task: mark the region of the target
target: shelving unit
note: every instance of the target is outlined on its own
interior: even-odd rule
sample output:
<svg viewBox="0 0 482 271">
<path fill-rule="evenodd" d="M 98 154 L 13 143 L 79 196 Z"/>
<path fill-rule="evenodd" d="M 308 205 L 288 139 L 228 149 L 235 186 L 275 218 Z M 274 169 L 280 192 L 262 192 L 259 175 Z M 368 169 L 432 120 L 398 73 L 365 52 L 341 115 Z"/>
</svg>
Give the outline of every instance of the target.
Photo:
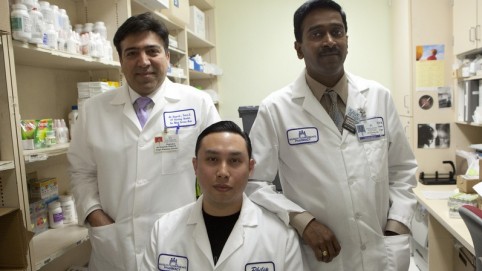
<svg viewBox="0 0 482 271">
<path fill-rule="evenodd" d="M 0 131 L 0 208 L 7 207 L 19 208 L 23 211 L 25 227 L 31 226 L 27 182 L 27 174 L 37 172 L 39 178 L 56 177 L 59 185 L 59 195 L 70 190 L 67 155 L 69 144 L 60 144 L 48 148 L 33 150 L 22 150 L 19 124 L 21 119 L 37 119 L 50 118 L 67 120 L 71 106 L 78 103 L 77 82 L 108 80 L 123 81 L 118 57 L 114 47 L 113 62 L 82 55 L 77 55 L 13 40 L 8 36 L 1 36 L 0 73 L 6 75 L 5 80 L 0 80 L 0 124 L 6 128 Z M 49 0 L 50 3 L 66 9 L 72 25 L 80 23 L 103 21 L 107 29 L 107 37 L 111 42 L 117 29 L 129 16 L 147 11 L 151 11 L 166 24 L 170 32 L 177 40 L 178 47 L 170 46 L 171 64 L 182 69 L 185 75 L 169 74 L 169 78 L 177 83 L 188 84 L 217 91 L 217 76 L 189 70 L 189 55 L 196 53 L 201 54 L 204 60 L 216 64 L 216 57 L 214 32 L 214 0 L 191 0 L 191 5 L 195 5 L 206 13 L 206 39 L 199 38 L 185 25 L 177 23 L 159 10 L 148 10 L 135 0 Z M 87 228 L 71 224 L 58 229 L 51 229 L 34 236 L 30 244 L 28 256 L 29 266 L 26 270 L 66 270 L 71 263 L 83 264 L 87 262 L 90 253 Z M 0 16 L 9 17 L 9 9 L 0 9 Z"/>
</svg>

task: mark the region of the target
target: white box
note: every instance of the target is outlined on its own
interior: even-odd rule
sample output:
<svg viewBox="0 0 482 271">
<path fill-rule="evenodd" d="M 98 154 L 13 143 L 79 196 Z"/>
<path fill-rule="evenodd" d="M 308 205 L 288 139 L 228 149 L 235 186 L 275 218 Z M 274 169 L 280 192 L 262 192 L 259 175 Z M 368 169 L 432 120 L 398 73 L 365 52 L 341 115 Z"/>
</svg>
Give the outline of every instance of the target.
<svg viewBox="0 0 482 271">
<path fill-rule="evenodd" d="M 206 39 L 206 31 L 205 16 L 204 12 L 195 6 L 190 6 L 190 18 L 189 29 L 195 34 L 199 37 L 203 39 Z"/>
<path fill-rule="evenodd" d="M 137 0 L 135 1 L 147 8 L 150 9 L 154 10 L 167 9 L 169 8 L 169 0 Z"/>
</svg>

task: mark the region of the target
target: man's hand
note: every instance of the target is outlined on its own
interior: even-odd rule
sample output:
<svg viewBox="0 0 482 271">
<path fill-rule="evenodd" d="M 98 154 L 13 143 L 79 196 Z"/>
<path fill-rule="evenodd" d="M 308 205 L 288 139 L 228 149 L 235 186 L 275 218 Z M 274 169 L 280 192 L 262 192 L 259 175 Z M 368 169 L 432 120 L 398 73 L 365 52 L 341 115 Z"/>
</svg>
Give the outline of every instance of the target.
<svg viewBox="0 0 482 271">
<path fill-rule="evenodd" d="M 87 217 L 87 220 L 89 223 L 91 227 L 98 227 L 111 224 L 114 223 L 114 220 L 107 215 L 103 210 L 99 209 L 92 211 Z"/>
<path fill-rule="evenodd" d="M 306 226 L 302 237 L 305 243 L 306 243 L 313 249 L 314 253 L 319 261 L 322 261 L 327 263 L 332 261 L 337 255 L 338 257 L 341 247 L 335 235 L 329 228 L 314 219 Z"/>
</svg>

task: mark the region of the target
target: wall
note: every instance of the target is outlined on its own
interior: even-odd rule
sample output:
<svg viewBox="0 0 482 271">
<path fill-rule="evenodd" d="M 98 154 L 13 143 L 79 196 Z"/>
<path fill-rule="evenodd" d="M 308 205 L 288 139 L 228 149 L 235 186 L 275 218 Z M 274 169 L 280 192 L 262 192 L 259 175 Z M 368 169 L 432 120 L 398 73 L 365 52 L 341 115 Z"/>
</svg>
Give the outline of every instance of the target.
<svg viewBox="0 0 482 271">
<path fill-rule="evenodd" d="M 245 105 L 257 105 L 270 93 L 294 80 L 304 68 L 304 62 L 298 59 L 293 46 L 294 38 L 292 21 L 294 12 L 304 1 L 300 0 L 217 0 L 215 4 L 216 38 L 218 61 L 224 72 L 219 81 L 220 97 L 220 103 L 219 108 L 222 118 L 232 120 L 241 123 L 238 112 L 238 107 Z M 349 52 L 345 65 L 346 70 L 368 78 L 376 80 L 391 88 L 391 63 L 390 28 L 388 0 L 337 0 L 347 13 L 349 44 Z"/>
</svg>

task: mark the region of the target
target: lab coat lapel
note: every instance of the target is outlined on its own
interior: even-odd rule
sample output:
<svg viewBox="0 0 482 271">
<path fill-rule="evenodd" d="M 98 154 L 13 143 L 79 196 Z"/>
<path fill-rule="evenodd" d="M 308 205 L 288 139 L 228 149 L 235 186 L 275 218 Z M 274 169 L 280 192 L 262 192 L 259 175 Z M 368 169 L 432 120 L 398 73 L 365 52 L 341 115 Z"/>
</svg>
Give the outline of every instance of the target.
<svg viewBox="0 0 482 271">
<path fill-rule="evenodd" d="M 293 88 L 293 99 L 302 99 L 302 103 L 301 105 L 305 111 L 306 111 L 316 119 L 329 130 L 333 132 L 337 135 L 341 137 L 341 135 L 337 128 L 328 114 L 313 94 L 306 82 L 305 70 L 298 78 L 294 83 Z"/>
<path fill-rule="evenodd" d="M 359 112 L 360 109 L 365 109 L 366 103 L 366 99 L 363 93 L 368 90 L 368 86 L 359 81 L 348 73 L 346 73 L 347 78 L 348 82 L 348 97 L 346 109 L 350 108 Z M 350 133 L 345 128 L 342 138 L 342 142 L 344 142 Z"/>
<path fill-rule="evenodd" d="M 367 101 L 365 97 L 365 93 L 368 91 L 369 87 L 365 83 L 361 82 L 354 77 L 347 73 L 348 83 L 348 94 L 347 109 L 350 108 L 354 110 L 358 111 L 362 109 L 366 111 L 366 105 Z"/>
<path fill-rule="evenodd" d="M 110 104 L 115 105 L 123 105 L 123 113 L 126 117 L 128 119 L 132 122 L 134 126 L 136 126 L 139 130 L 140 132 L 141 128 L 141 127 L 134 109 L 133 105 L 132 105 L 128 91 L 128 87 L 129 86 L 125 85 L 123 86 L 117 90 L 116 89 L 117 93 L 114 97 L 110 103 Z"/>
<path fill-rule="evenodd" d="M 193 234 L 192 238 L 193 238 L 196 246 L 198 246 L 203 255 L 207 258 L 213 267 L 214 269 L 214 265 L 212 253 L 208 236 L 205 224 L 202 213 L 202 194 L 201 197 L 196 201 L 195 206 L 192 210 L 192 212 L 189 217 L 188 224 L 194 226 Z"/>
<path fill-rule="evenodd" d="M 236 222 L 226 243 L 223 248 L 222 252 L 218 261 L 216 265 L 220 265 L 233 254 L 237 250 L 243 245 L 245 236 L 247 231 L 251 228 L 255 228 L 258 224 L 257 213 L 253 203 L 249 200 L 245 194 L 243 194 L 243 203 L 240 215 L 237 222 Z"/>
</svg>

